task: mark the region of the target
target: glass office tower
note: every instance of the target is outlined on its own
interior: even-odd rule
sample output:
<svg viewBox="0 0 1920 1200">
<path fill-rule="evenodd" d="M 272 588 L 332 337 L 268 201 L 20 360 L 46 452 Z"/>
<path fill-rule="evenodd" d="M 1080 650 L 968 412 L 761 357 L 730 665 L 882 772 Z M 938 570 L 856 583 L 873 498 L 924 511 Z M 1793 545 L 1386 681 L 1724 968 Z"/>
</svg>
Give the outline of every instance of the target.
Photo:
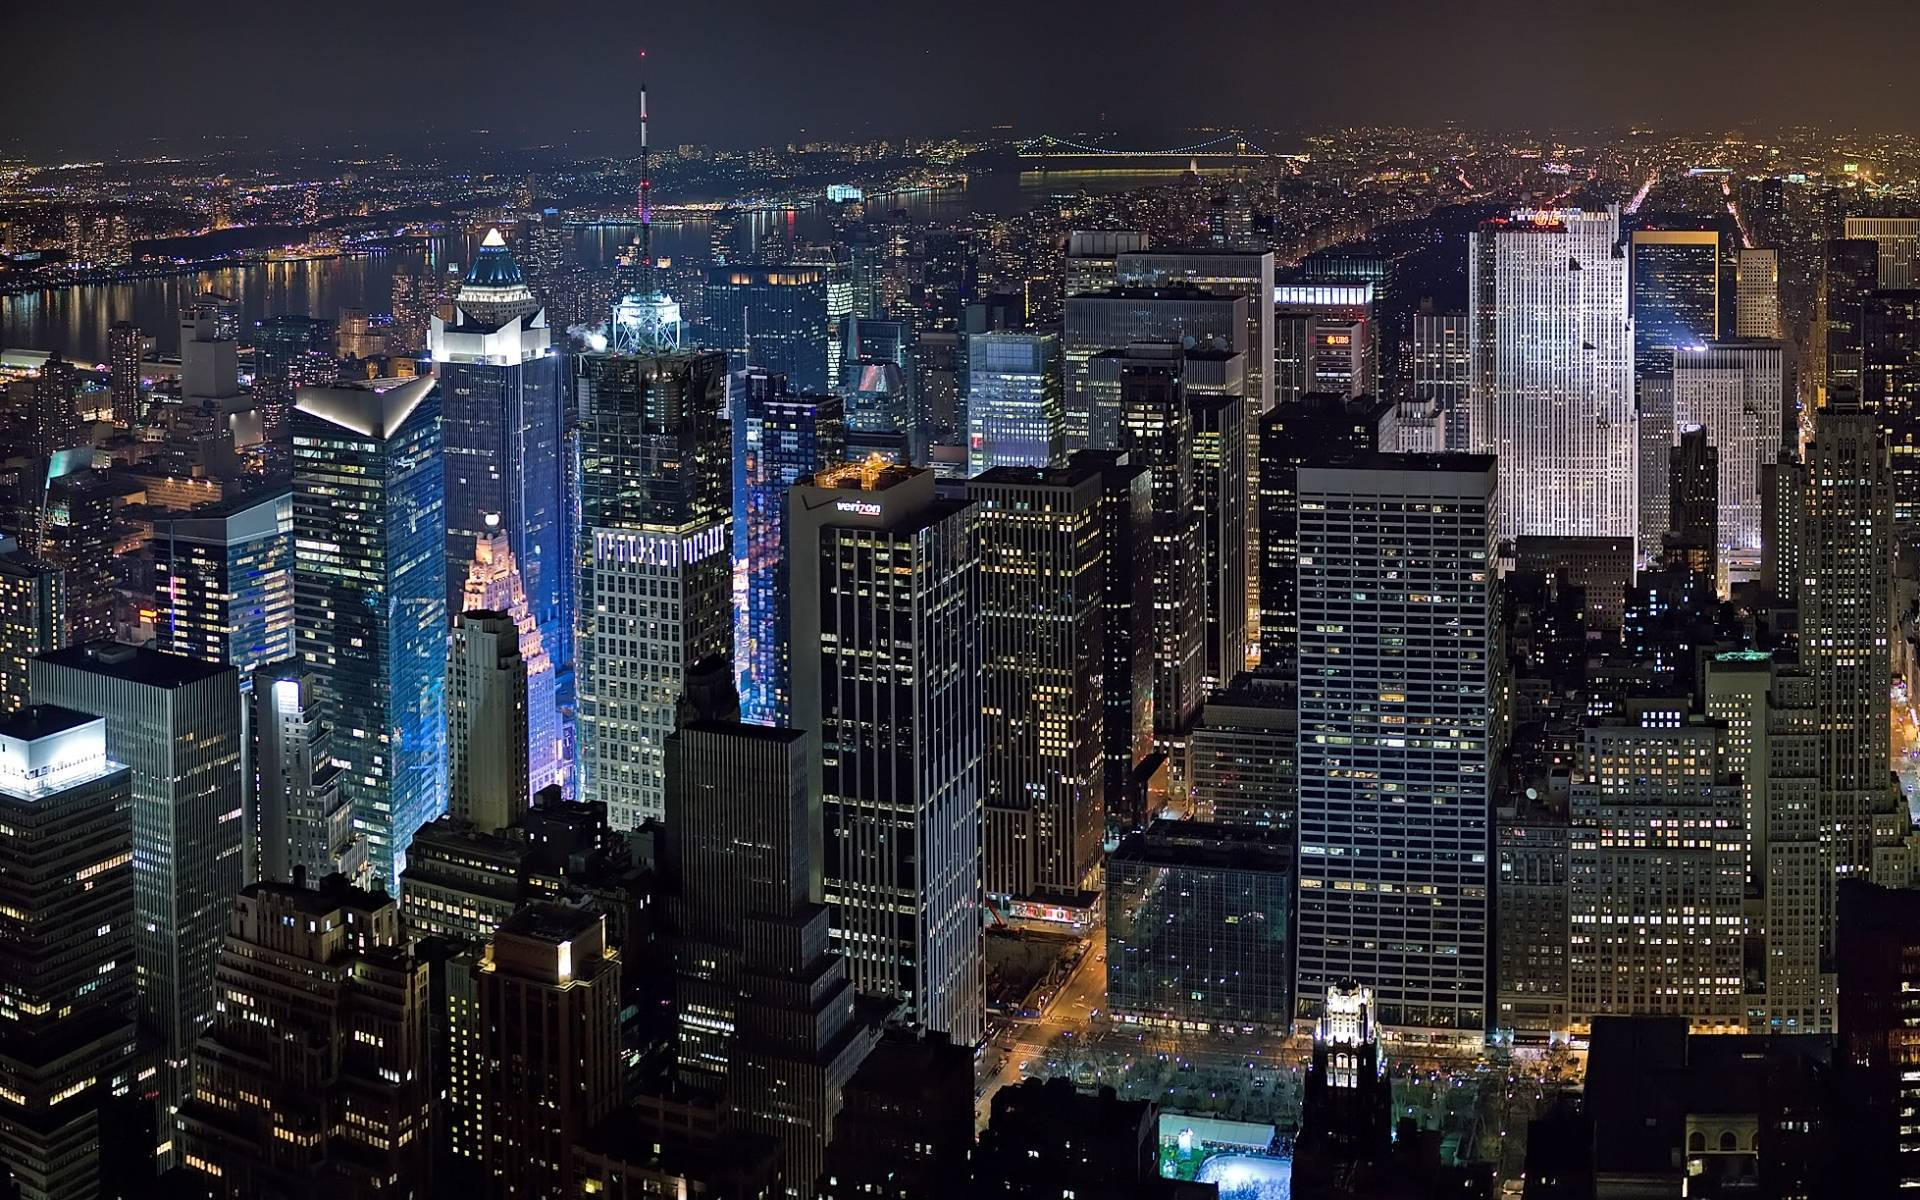
<svg viewBox="0 0 1920 1200">
<path fill-rule="evenodd" d="M 447 636 L 440 408 L 433 378 L 301 390 L 293 419 L 296 653 L 311 668 L 335 729 L 334 753 L 346 766 L 343 786 L 353 806 L 355 829 L 366 838 L 373 877 L 394 892 L 414 832 L 445 810 L 444 693 Z"/>
<path fill-rule="evenodd" d="M 708 345 L 725 351 L 735 363 L 785 374 L 793 391 L 814 394 L 826 392 L 828 359 L 827 270 L 816 266 L 741 266 L 713 267 L 709 272 L 704 296 Z"/>
</svg>

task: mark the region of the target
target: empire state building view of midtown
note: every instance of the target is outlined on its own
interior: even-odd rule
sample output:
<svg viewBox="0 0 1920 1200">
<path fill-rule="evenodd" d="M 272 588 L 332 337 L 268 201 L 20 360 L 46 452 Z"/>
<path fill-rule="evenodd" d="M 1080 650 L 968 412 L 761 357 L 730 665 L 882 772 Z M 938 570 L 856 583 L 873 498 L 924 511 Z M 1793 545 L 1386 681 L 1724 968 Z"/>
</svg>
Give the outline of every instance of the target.
<svg viewBox="0 0 1920 1200">
<path fill-rule="evenodd" d="M 1885 1200 L 1920 1193 L 1920 97 L 1920 7 L 1882 0 L 1831 12 L 1773 0 L 1514 11 L 1483 3 L 930 5 L 709 5 L 541 10 L 504 4 L 156 7 L 105 0 L 7 10 L 0 70 L 0 1200 Z"/>
</svg>

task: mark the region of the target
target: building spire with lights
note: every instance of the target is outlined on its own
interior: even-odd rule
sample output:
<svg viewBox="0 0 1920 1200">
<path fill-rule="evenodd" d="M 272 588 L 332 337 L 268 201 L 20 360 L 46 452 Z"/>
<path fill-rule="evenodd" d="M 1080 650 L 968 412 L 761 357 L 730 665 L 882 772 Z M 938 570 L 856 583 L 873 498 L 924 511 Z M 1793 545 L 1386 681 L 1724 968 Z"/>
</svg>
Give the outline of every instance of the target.
<svg viewBox="0 0 1920 1200">
<path fill-rule="evenodd" d="M 638 214 L 640 229 L 632 250 L 633 264 L 637 269 L 636 289 L 617 302 L 613 314 L 612 348 L 620 353 L 657 354 L 674 352 L 680 348 L 681 317 L 679 304 L 658 287 L 651 235 L 652 210 L 647 90 L 643 81 L 638 92 L 639 169 L 638 174 Z"/>
</svg>

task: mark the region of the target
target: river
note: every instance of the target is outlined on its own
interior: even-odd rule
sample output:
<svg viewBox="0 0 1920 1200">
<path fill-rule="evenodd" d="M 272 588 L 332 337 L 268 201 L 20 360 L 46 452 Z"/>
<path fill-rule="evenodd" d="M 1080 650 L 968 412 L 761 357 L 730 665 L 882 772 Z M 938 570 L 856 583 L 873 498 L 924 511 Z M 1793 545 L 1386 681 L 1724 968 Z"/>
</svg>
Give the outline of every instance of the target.
<svg viewBox="0 0 1920 1200">
<path fill-rule="evenodd" d="M 395 273 L 468 261 L 470 241 L 453 254 L 453 239 L 436 239 L 415 250 L 233 267 L 171 277 L 141 279 L 124 283 L 78 285 L 0 298 L 0 348 L 50 350 L 81 361 L 102 362 L 106 356 L 106 332 L 114 321 L 130 320 L 156 338 L 158 354 L 177 354 L 177 315 L 184 299 L 208 291 L 239 299 L 245 321 L 286 313 L 336 317 L 342 309 L 388 310 Z M 921 219 L 953 219 L 971 212 L 1005 214 L 1027 210 L 1053 192 L 1113 192 L 1166 183 L 1178 178 L 1178 171 L 1067 171 L 1004 171 L 976 173 L 963 189 L 893 195 L 883 202 Z M 813 208 L 757 213 L 742 223 L 736 236 L 750 243 L 773 233 L 804 239 L 825 235 L 829 211 L 824 204 Z M 656 253 L 690 261 L 706 258 L 711 233 L 704 219 L 655 223 Z M 633 236 L 630 228 L 589 226 L 576 232 L 587 260 L 604 262 Z"/>
</svg>

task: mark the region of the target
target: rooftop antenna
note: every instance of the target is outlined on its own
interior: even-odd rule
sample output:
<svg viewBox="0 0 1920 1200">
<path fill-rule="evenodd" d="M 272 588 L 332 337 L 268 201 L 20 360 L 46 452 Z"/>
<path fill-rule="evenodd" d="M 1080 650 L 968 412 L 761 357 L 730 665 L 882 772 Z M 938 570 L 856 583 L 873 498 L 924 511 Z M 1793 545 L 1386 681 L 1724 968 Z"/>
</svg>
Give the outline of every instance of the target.
<svg viewBox="0 0 1920 1200">
<path fill-rule="evenodd" d="M 648 133 L 647 89 L 643 78 L 638 94 L 639 170 L 638 193 L 638 213 L 640 224 L 640 259 L 642 292 L 651 295 L 655 290 L 654 263 L 651 246 L 650 159 Z M 643 49 L 639 54 L 644 66 L 646 53 Z"/>
</svg>

